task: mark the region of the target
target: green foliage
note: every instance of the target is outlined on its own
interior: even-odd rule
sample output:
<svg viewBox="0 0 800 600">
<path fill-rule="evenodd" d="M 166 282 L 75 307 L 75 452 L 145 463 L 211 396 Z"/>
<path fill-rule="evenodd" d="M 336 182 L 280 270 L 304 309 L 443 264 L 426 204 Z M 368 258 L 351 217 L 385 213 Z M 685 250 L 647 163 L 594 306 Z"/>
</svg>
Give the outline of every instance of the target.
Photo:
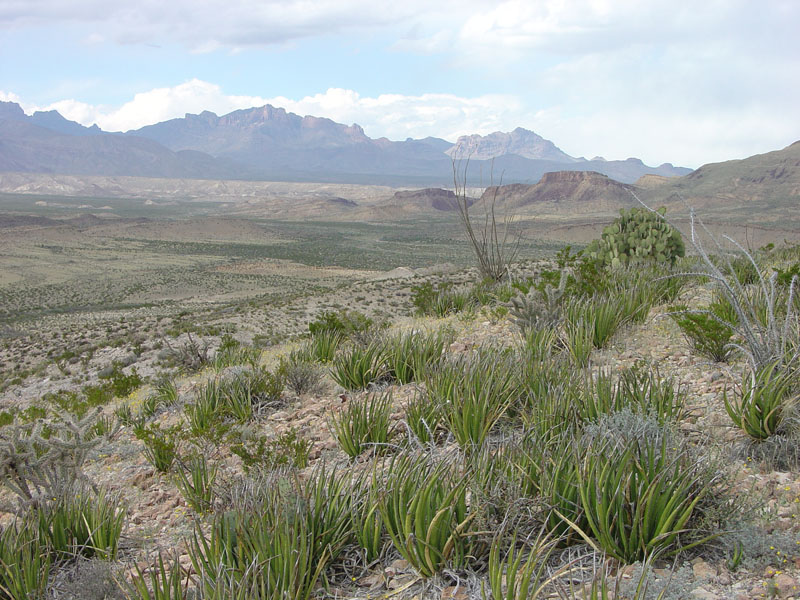
<svg viewBox="0 0 800 600">
<path fill-rule="evenodd" d="M 595 327 L 595 321 L 585 318 L 579 318 L 576 320 L 566 320 L 564 327 L 564 343 L 573 363 L 577 367 L 584 367 L 588 365 L 590 356 L 594 347 Z"/>
<path fill-rule="evenodd" d="M 219 371 L 227 367 L 242 365 L 247 365 L 253 369 L 258 368 L 262 353 L 260 349 L 244 345 L 230 335 L 227 334 L 222 337 L 221 344 L 214 357 L 213 364 L 215 370 Z"/>
<path fill-rule="evenodd" d="M 307 600 L 331 557 L 326 553 L 316 557 L 313 551 L 313 531 L 310 531 L 301 506 L 279 507 L 263 515 L 247 514 L 239 512 L 226 512 L 215 517 L 208 535 L 197 526 L 189 552 L 194 570 L 199 575 L 201 597 L 230 598 L 230 593 L 241 589 L 245 594 L 244 598 L 284 600 Z"/>
<path fill-rule="evenodd" d="M 433 466 L 426 459 L 403 454 L 393 457 L 385 469 L 385 481 L 381 481 L 376 472 L 372 484 L 380 494 L 379 509 L 387 532 L 395 548 L 422 577 L 431 577 L 451 565 L 457 567 L 463 564 L 467 555 L 467 529 L 475 514 L 468 514 L 467 505 L 466 481 L 452 464 L 443 463 Z"/>
<path fill-rule="evenodd" d="M 0 529 L 0 600 L 41 600 L 45 598 L 52 565 L 51 554 L 44 548 L 35 525 L 29 522 L 14 522 Z"/>
<path fill-rule="evenodd" d="M 217 384 L 219 397 L 217 408 L 223 416 L 231 416 L 240 422 L 245 422 L 254 416 L 254 411 L 260 411 L 272 405 L 280 403 L 284 384 L 279 372 L 272 372 L 260 367 L 255 369 L 245 369 L 233 374 L 222 380 Z"/>
<path fill-rule="evenodd" d="M 389 439 L 390 429 L 390 418 L 392 398 L 391 393 L 378 394 L 374 393 L 360 398 L 352 398 L 346 407 L 329 418 L 329 427 L 340 447 L 352 460 L 368 449 L 372 449 L 377 453 L 381 453 Z"/>
<path fill-rule="evenodd" d="M 254 468 L 267 471 L 284 467 L 290 467 L 302 469 L 308 466 L 309 454 L 313 445 L 313 441 L 300 438 L 296 430 L 292 428 L 287 431 L 274 440 L 270 440 L 264 436 L 252 435 L 247 430 L 233 433 L 228 436 L 231 451 L 241 458 L 245 472 L 247 472 Z"/>
<path fill-rule="evenodd" d="M 663 216 L 666 210 L 662 208 L 658 212 L 639 207 L 634 207 L 629 210 L 621 209 L 619 218 L 611 225 L 605 228 L 600 239 L 593 241 L 585 250 L 586 255 L 600 261 L 603 265 L 617 268 L 628 264 L 646 261 L 653 261 L 663 264 L 674 264 L 678 257 L 684 256 L 685 248 L 680 233 L 665 221 Z"/>
<path fill-rule="evenodd" d="M 730 315 L 722 315 L 727 303 L 715 302 L 710 305 L 706 311 L 690 311 L 684 306 L 678 306 L 671 308 L 670 316 L 680 329 L 692 349 L 699 354 L 717 362 L 727 362 L 730 358 L 733 351 L 732 341 L 734 333 L 727 319 Z"/>
<path fill-rule="evenodd" d="M 616 381 L 607 371 L 598 371 L 594 377 L 587 377 L 576 400 L 577 413 L 584 421 L 598 421 L 602 416 L 627 409 L 636 414 L 649 415 L 655 417 L 660 423 L 677 422 L 684 416 L 687 394 L 686 388 L 675 382 L 674 378 L 661 376 L 657 368 L 641 363 L 621 371 Z"/>
<path fill-rule="evenodd" d="M 313 334 L 308 343 L 302 351 L 301 354 L 309 360 L 322 363 L 329 363 L 333 360 L 340 345 L 344 339 L 344 335 L 341 331 L 324 329 Z"/>
<path fill-rule="evenodd" d="M 202 514 L 211 510 L 214 497 L 214 488 L 217 472 L 216 464 L 210 467 L 204 454 L 194 454 L 177 470 L 176 485 L 187 503 L 197 514 Z"/>
<path fill-rule="evenodd" d="M 136 436 L 143 444 L 143 453 L 150 464 L 160 473 L 166 473 L 170 470 L 178 455 L 178 450 L 180 443 L 180 427 L 176 425 L 162 430 L 159 423 L 152 423 L 141 428 L 135 432 Z"/>
<path fill-rule="evenodd" d="M 620 303 L 617 298 L 602 296 L 597 296 L 590 298 L 569 302 L 566 309 L 566 322 L 577 331 L 580 329 L 579 323 L 583 321 L 586 327 L 591 328 L 592 344 L 594 348 L 603 348 L 607 345 L 611 338 L 624 321 L 626 316 L 621 309 L 625 307 L 624 303 Z"/>
<path fill-rule="evenodd" d="M 529 360 L 538 361 L 544 361 L 555 353 L 559 345 L 559 337 L 558 332 L 555 328 L 549 327 L 544 327 L 540 329 L 530 329 L 525 332 L 524 337 L 525 344 L 524 348 Z"/>
<path fill-rule="evenodd" d="M 797 373 L 782 366 L 778 361 L 758 370 L 749 372 L 744 375 L 739 398 L 729 398 L 726 390 L 723 397 L 726 410 L 734 424 L 755 440 L 764 440 L 779 432 L 788 411 L 797 401 Z"/>
<path fill-rule="evenodd" d="M 445 362 L 426 376 L 426 387 L 429 399 L 439 406 L 448 429 L 462 449 L 468 450 L 481 447 L 491 431 L 513 403 L 519 399 L 520 387 L 512 358 L 492 349 L 483 350 L 475 357 L 469 360 L 456 360 Z"/>
<path fill-rule="evenodd" d="M 421 394 L 417 393 L 408 402 L 405 407 L 405 422 L 408 428 L 419 442 L 423 444 L 435 443 L 439 436 L 443 415 L 438 403 L 430 400 L 427 394 Z"/>
<path fill-rule="evenodd" d="M 115 397 L 123 398 L 142 385 L 143 381 L 135 367 L 131 369 L 131 373 L 127 376 L 122 370 L 122 365 L 117 362 L 113 363 L 111 371 L 99 377 L 109 381 L 111 391 Z"/>
<path fill-rule="evenodd" d="M 357 499 L 353 504 L 352 513 L 352 528 L 356 542 L 363 552 L 367 564 L 371 563 L 379 557 L 382 551 L 384 543 L 384 531 L 383 520 L 379 508 L 379 494 L 366 477 L 358 479 L 354 489 L 354 494 Z"/>
<path fill-rule="evenodd" d="M 78 485 L 70 485 L 65 487 L 60 495 L 49 499 L 41 505 L 35 513 L 40 541 L 58 558 L 65 559 L 81 555 L 88 558 L 97 557 L 107 560 L 115 560 L 125 516 L 125 510 L 121 507 L 119 498 L 102 491 L 98 494 Z"/>
<path fill-rule="evenodd" d="M 189 577 L 184 581 L 184 572 L 177 555 L 172 558 L 168 568 L 165 564 L 163 555 L 159 553 L 157 562 L 148 569 L 146 573 L 142 572 L 138 565 L 134 566 L 135 571 L 130 582 L 124 581 L 122 585 L 129 600 L 188 600 L 189 596 L 188 586 L 189 582 Z"/>
<path fill-rule="evenodd" d="M 326 567 L 340 552 L 342 547 L 351 538 L 352 488 L 350 478 L 335 471 L 327 471 L 324 466 L 315 470 L 308 482 L 302 483 L 298 478 L 275 478 L 260 490 L 262 497 L 256 510 L 241 508 L 217 514 L 208 533 L 197 523 L 189 552 L 194 570 L 198 575 L 201 596 L 205 598 L 252 598 L 282 600 L 308 600 Z"/>
<path fill-rule="evenodd" d="M 543 520 L 545 529 L 554 536 L 568 538 L 571 531 L 565 517 L 578 527 L 585 528 L 587 524 L 580 501 L 578 482 L 578 464 L 573 453 L 574 437 L 572 431 L 556 435 L 542 435 L 534 430 L 526 436 L 515 450 L 512 457 L 512 465 L 519 479 L 523 493 L 528 496 L 541 498 L 546 512 Z"/>
<path fill-rule="evenodd" d="M 337 312 L 329 311 L 325 311 L 309 324 L 309 331 L 312 337 L 324 331 L 335 331 L 341 333 L 344 337 L 348 337 L 354 334 L 363 333 L 367 331 L 374 326 L 374 321 L 362 313 L 354 310 L 341 310 Z"/>
<path fill-rule="evenodd" d="M 461 312 L 473 305 L 476 300 L 475 295 L 470 290 L 463 288 L 455 288 L 451 282 L 441 282 L 435 286 L 428 281 L 411 287 L 411 300 L 417 314 L 425 316 L 434 316 L 442 318 L 448 315 Z"/>
<path fill-rule="evenodd" d="M 682 545 L 679 536 L 694 533 L 693 518 L 698 512 L 698 503 L 715 488 L 715 477 L 706 466 L 690 449 L 680 444 L 672 435 L 665 431 L 656 435 L 642 435 L 634 431 L 611 434 L 601 428 L 578 442 L 573 453 L 578 465 L 578 486 L 583 513 L 588 524 L 582 535 L 590 534 L 605 553 L 628 564 L 668 551 L 684 550 L 688 545 Z M 690 543 L 696 545 L 710 539 L 711 535 Z"/>
<path fill-rule="evenodd" d="M 370 384 L 382 381 L 389 376 L 389 370 L 386 364 L 387 355 L 384 344 L 379 342 L 372 342 L 365 346 L 352 346 L 337 354 L 330 367 L 330 374 L 336 383 L 347 390 L 353 391 L 366 389 Z"/>
<path fill-rule="evenodd" d="M 399 383 L 403 385 L 420 380 L 428 368 L 434 367 L 441 361 L 445 346 L 451 340 L 440 332 L 425 333 L 421 332 L 411 332 L 409 333 L 401 333 L 386 340 L 386 352 L 388 365 L 391 376 Z"/>
<path fill-rule="evenodd" d="M 540 532 L 536 537 L 524 545 L 523 549 L 517 549 L 517 535 L 513 536 L 510 542 L 502 535 L 496 536 L 492 543 L 489 554 L 487 574 L 492 600 L 533 600 L 546 597 L 548 585 L 569 570 L 569 566 L 560 568 L 556 574 L 552 574 L 548 568 L 548 563 L 556 546 L 555 540 Z M 504 553 L 502 549 L 507 543 L 509 548 Z M 488 599 L 484 588 L 483 599 Z"/>
</svg>

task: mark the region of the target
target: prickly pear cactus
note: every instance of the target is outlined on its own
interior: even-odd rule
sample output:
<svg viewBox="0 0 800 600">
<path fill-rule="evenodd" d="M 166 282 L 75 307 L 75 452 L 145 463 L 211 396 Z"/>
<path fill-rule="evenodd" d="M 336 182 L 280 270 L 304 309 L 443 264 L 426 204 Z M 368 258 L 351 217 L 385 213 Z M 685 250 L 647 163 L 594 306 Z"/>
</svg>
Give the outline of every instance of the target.
<svg viewBox="0 0 800 600">
<path fill-rule="evenodd" d="M 619 219 L 604 229 L 601 238 L 593 241 L 585 250 L 585 254 L 600 261 L 606 266 L 617 267 L 639 262 L 652 261 L 663 263 L 674 264 L 677 258 L 685 255 L 685 249 L 681 234 L 665 221 L 664 216 L 666 210 L 663 206 L 656 212 L 638 207 L 634 207 L 629 210 L 621 209 Z"/>
</svg>

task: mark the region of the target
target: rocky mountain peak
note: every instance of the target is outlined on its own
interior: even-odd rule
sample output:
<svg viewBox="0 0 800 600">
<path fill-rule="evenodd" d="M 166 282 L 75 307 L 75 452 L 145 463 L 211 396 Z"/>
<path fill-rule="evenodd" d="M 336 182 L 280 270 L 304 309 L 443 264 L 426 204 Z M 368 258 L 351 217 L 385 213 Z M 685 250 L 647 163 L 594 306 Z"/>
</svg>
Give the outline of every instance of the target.
<svg viewBox="0 0 800 600">
<path fill-rule="evenodd" d="M 20 105 L 14 102 L 6 101 L 0 101 L 0 119 L 25 119 L 25 114 Z"/>
<path fill-rule="evenodd" d="M 577 160 L 563 152 L 550 141 L 531 131 L 519 127 L 510 132 L 495 132 L 485 136 L 476 135 L 461 136 L 453 147 L 445 152 L 452 158 L 459 159 L 488 160 L 501 156 L 512 154 L 535 160 L 550 160 L 560 162 L 577 162 Z"/>
</svg>

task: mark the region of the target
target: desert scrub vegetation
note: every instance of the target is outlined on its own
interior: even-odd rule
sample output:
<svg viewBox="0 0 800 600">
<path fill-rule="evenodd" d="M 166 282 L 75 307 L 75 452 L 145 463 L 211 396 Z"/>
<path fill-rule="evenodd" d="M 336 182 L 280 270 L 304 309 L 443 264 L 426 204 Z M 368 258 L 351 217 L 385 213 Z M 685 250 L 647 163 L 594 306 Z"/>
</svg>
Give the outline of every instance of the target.
<svg viewBox="0 0 800 600">
<path fill-rule="evenodd" d="M 789 568 L 797 553 L 794 501 L 800 487 L 776 476 L 769 493 L 784 493 L 776 510 L 760 498 L 745 502 L 732 480 L 758 477 L 768 466 L 755 451 L 744 476 L 737 441 L 758 449 L 790 437 L 795 379 L 788 359 L 761 374 L 733 348 L 727 366 L 743 385 L 728 392 L 729 417 L 722 395 L 708 397 L 716 382 L 693 380 L 704 367 L 687 354 L 662 358 L 646 340 L 655 331 L 667 341 L 681 335 L 673 319 L 651 320 L 647 316 L 682 302 L 690 310 L 705 310 L 714 280 L 674 276 L 688 263 L 612 266 L 564 251 L 548 264 L 521 267 L 499 284 L 476 286 L 474 306 L 507 307 L 509 314 L 464 311 L 443 330 L 427 327 L 395 332 L 324 325 L 346 317 L 322 317 L 319 328 L 298 344 L 261 354 L 227 340 L 201 374 L 160 382 L 138 407 L 126 401 L 116 417 L 131 425 L 122 432 L 139 463 L 123 463 L 110 482 L 120 491 L 144 489 L 145 497 L 181 497 L 191 511 L 181 539 L 159 537 L 160 548 L 141 541 L 142 526 L 126 518 L 135 509 L 87 479 L 74 509 L 41 513 L 41 520 L 25 521 L 18 502 L 15 525 L 0 531 L 0 584 L 26 586 L 9 597 L 43 597 L 78 547 L 92 547 L 96 559 L 123 571 L 115 584 L 129 598 L 262 598 L 371 597 L 388 594 L 441 598 L 443 587 L 456 588 L 468 598 L 658 598 L 688 598 L 700 584 L 688 561 L 706 560 L 720 574 L 755 582 L 767 566 Z M 54 413 L 79 406 L 65 395 L 60 403 L 43 403 L 45 414 L 10 411 L 0 434 L 11 441 L 14 428 L 23 427 L 7 452 L 33 458 L 49 438 L 72 443 L 82 471 L 106 435 L 97 437 L 95 407 L 88 407 L 75 437 Z M 100 541 L 80 542 L 87 530 L 61 535 L 88 505 L 106 525 Z M 567 334 L 580 323 L 582 350 L 573 348 Z M 345 392 L 317 387 L 336 374 Z M 763 439 L 737 429 L 764 425 L 769 434 Z M 789 257 L 770 264 L 790 274 Z M 702 294 L 679 296 L 688 285 Z M 139 455 L 152 446 L 152 464 Z M 717 597 L 736 597 L 728 585 Z M 770 311 L 755 310 L 761 324 Z M 36 430 L 33 447 L 23 440 Z M 322 339 L 320 352 L 308 349 Z M 734 329 L 732 342 L 744 343 Z M 770 410 L 774 397 L 781 411 Z M 746 301 L 766 302 L 749 294 Z"/>
</svg>

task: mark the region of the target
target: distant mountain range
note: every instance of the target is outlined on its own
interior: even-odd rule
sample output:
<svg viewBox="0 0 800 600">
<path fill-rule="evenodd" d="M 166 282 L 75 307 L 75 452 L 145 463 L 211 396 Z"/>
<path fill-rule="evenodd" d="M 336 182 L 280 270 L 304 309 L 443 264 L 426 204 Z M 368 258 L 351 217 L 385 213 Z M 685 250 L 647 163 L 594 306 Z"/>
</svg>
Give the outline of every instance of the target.
<svg viewBox="0 0 800 600">
<path fill-rule="evenodd" d="M 612 213 L 620 208 L 637 205 L 635 195 L 651 206 L 667 205 L 671 212 L 685 212 L 690 206 L 716 218 L 753 223 L 776 223 L 791 227 L 800 220 L 800 140 L 783 149 L 742 159 L 704 165 L 686 176 L 674 178 L 646 175 L 633 184 L 620 183 L 598 173 L 562 172 L 546 173 L 537 184 L 514 184 L 487 188 L 482 198 L 514 214 L 527 215 L 570 215 Z"/>
<path fill-rule="evenodd" d="M 440 138 L 410 139 L 403 141 L 369 138 L 358 124 L 343 125 L 326 118 L 303 117 L 269 105 L 236 111 L 222 116 L 206 111 L 196 115 L 191 114 L 124 133 L 106 133 L 96 126 L 86 127 L 66 119 L 56 111 L 36 112 L 28 117 L 17 103 L 0 101 L 0 172 L 45 173 L 49 174 L 292 181 L 320 181 L 393 185 L 448 185 L 452 180 L 452 161 L 469 159 L 469 185 L 487 185 L 492 181 L 535 183 L 548 171 L 595 171 L 628 184 L 647 174 L 670 177 L 688 174 L 691 170 L 666 164 L 651 168 L 635 157 L 619 162 L 571 157 L 543 137 L 520 127 L 509 133 L 463 136 L 454 144 Z"/>
</svg>

